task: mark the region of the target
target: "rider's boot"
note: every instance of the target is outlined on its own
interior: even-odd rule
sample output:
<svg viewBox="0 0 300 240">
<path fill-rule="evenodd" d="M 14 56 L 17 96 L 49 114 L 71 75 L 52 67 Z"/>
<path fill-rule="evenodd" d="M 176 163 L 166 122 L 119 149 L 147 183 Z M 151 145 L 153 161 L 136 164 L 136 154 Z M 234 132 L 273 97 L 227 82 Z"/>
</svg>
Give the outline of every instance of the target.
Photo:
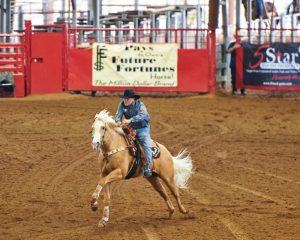
<svg viewBox="0 0 300 240">
<path fill-rule="evenodd" d="M 152 176 L 152 173 L 150 168 L 147 167 L 149 166 L 145 166 L 144 169 L 144 177 L 147 178 Z"/>
<path fill-rule="evenodd" d="M 146 177 L 147 178 L 152 176 L 151 166 L 152 160 L 152 153 L 150 157 L 146 155 L 146 166 L 143 167 L 143 171 L 144 177 Z"/>
</svg>

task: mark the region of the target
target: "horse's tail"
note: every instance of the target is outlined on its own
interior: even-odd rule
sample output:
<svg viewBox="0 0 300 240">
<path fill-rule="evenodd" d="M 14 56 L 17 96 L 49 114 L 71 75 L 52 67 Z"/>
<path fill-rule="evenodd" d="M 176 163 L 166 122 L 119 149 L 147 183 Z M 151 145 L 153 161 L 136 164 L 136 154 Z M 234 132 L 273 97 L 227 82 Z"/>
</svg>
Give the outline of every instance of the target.
<svg viewBox="0 0 300 240">
<path fill-rule="evenodd" d="M 177 187 L 182 188 L 187 188 L 187 182 L 193 173 L 193 167 L 192 160 L 190 156 L 186 150 L 185 150 L 178 152 L 177 156 L 173 157 L 172 156 L 174 168 L 174 179 L 177 186 Z"/>
</svg>

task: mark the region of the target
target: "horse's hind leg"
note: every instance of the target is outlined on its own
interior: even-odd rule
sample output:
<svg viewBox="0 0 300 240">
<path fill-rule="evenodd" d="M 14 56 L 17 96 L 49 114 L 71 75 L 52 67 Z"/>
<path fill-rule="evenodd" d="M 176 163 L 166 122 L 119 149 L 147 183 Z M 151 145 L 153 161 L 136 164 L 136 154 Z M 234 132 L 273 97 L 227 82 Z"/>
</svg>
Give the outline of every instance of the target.
<svg viewBox="0 0 300 240">
<path fill-rule="evenodd" d="M 184 207 L 181 202 L 180 197 L 179 191 L 174 180 L 174 178 L 169 178 L 167 179 L 162 176 L 162 178 L 166 184 L 169 188 L 176 200 L 179 208 L 180 212 L 184 214 L 187 214 L 188 212 Z"/>
<path fill-rule="evenodd" d="M 171 218 L 173 213 L 174 213 L 174 207 L 166 191 L 159 178 L 160 177 L 154 176 L 150 178 L 147 178 L 147 180 L 151 183 L 153 187 L 160 195 L 165 201 L 167 205 L 169 213 L 169 218 Z"/>
</svg>

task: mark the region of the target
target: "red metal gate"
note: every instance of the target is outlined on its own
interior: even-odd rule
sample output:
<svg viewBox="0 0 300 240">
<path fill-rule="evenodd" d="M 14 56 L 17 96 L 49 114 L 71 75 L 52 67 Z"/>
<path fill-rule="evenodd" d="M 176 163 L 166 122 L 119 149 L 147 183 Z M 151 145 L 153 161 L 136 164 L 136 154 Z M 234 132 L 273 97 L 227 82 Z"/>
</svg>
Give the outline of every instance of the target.
<svg viewBox="0 0 300 240">
<path fill-rule="evenodd" d="M 27 81 L 28 85 L 26 93 L 31 94 L 58 93 L 64 91 L 64 83 L 66 79 L 66 45 L 65 47 L 66 39 L 66 34 L 65 25 L 53 25 L 31 26 L 31 22 L 26 22 L 26 35 L 28 40 L 27 44 L 29 46 L 27 53 L 28 68 L 27 77 Z"/>
<path fill-rule="evenodd" d="M 21 97 L 25 96 L 25 46 L 24 35 L 18 34 L 0 34 L 0 72 L 8 72 L 12 73 L 14 82 L 14 87 L 13 96 L 17 97 Z M 6 96 L 4 91 L 2 96 Z"/>
</svg>

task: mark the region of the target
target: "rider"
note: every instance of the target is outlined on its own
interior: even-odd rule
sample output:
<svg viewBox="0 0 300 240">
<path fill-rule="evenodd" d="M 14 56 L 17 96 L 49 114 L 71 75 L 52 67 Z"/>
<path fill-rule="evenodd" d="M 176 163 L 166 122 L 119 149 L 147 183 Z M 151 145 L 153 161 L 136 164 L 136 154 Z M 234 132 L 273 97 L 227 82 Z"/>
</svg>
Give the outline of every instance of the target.
<svg viewBox="0 0 300 240">
<path fill-rule="evenodd" d="M 132 128 L 136 130 L 136 134 L 137 138 L 143 147 L 145 151 L 146 157 L 146 165 L 147 166 L 143 167 L 144 177 L 150 177 L 152 174 L 151 168 L 152 158 L 151 142 L 150 131 L 150 117 L 144 104 L 144 103 L 139 100 L 140 96 L 136 94 L 132 89 L 126 89 L 121 97 L 124 100 L 119 104 L 115 119 L 116 123 L 120 124 L 122 121 L 122 124 L 128 124 Z M 123 121 L 122 119 L 123 115 L 124 117 Z"/>
</svg>

